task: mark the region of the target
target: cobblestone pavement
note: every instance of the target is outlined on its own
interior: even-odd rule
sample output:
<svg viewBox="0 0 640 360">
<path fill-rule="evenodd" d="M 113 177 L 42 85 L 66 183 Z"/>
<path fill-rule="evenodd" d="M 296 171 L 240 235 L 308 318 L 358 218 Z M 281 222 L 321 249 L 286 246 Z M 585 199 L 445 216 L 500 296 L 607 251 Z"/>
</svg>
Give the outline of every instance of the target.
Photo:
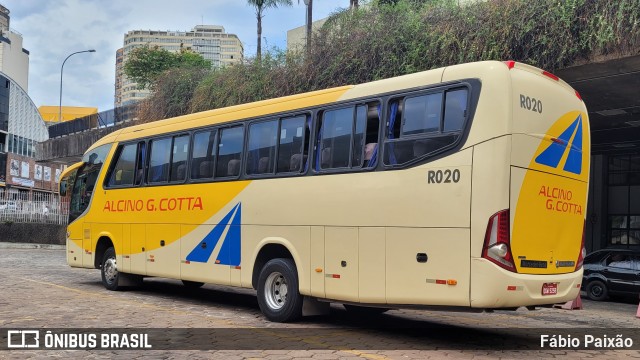
<svg viewBox="0 0 640 360">
<path fill-rule="evenodd" d="M 534 311 L 523 310 L 486 313 L 461 313 L 419 310 L 393 310 L 384 315 L 365 318 L 349 316 L 341 306 L 334 305 L 329 316 L 307 318 L 295 324 L 270 323 L 260 314 L 254 291 L 205 285 L 202 289 L 186 289 L 177 280 L 147 279 L 141 288 L 112 293 L 102 287 L 99 270 L 69 268 L 66 264 L 64 250 L 0 248 L 0 326 L 1 330 L 34 328 L 47 329 L 72 328 L 132 328 L 213 329 L 223 337 L 233 337 L 239 347 L 253 350 L 236 350 L 228 345 L 217 351 L 173 350 L 97 350 L 93 351 L 75 350 L 0 350 L 0 358 L 112 358 L 133 359 L 142 358 L 181 359 L 187 356 L 192 359 L 209 358 L 234 359 L 251 358 L 274 359 L 339 359 L 343 358 L 386 359 L 415 359 L 434 358 L 467 359 L 624 358 L 640 358 L 640 350 L 542 350 L 522 349 L 509 345 L 528 331 L 545 331 L 569 334 L 573 331 L 614 333 L 640 329 L 640 319 L 635 317 L 638 306 L 636 300 L 598 303 L 583 299 L 585 310 L 574 311 L 546 308 Z M 483 342 L 498 337 L 506 350 L 491 350 Z M 640 346 L 640 339 L 636 335 L 634 342 Z"/>
</svg>

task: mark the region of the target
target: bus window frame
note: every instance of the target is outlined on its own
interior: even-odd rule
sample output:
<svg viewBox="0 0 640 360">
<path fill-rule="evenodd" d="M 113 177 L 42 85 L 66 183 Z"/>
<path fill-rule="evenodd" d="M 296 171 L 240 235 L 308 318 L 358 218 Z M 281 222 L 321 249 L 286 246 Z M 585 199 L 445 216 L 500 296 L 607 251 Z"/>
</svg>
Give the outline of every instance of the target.
<svg viewBox="0 0 640 360">
<path fill-rule="evenodd" d="M 187 164 L 187 170 L 191 169 L 189 164 L 192 141 L 192 135 L 193 131 L 189 131 L 182 131 L 164 134 L 156 137 L 150 137 L 143 139 L 137 139 L 137 142 L 146 142 L 146 150 L 147 152 L 144 167 L 143 183 L 138 186 L 131 186 L 134 187 L 146 186 L 151 187 L 157 186 L 176 185 L 186 184 L 189 179 L 189 174 L 181 181 L 171 181 L 171 167 L 173 159 L 173 151 L 174 141 L 176 137 L 187 136 L 188 140 Z M 171 140 L 168 165 L 169 165 L 168 179 L 161 182 L 152 182 L 149 178 L 150 163 L 152 151 L 151 147 L 154 141 L 162 140 L 167 138 Z"/>
<path fill-rule="evenodd" d="M 303 132 L 302 143 L 300 146 L 300 153 L 304 158 L 305 151 L 305 142 L 307 138 L 311 139 L 311 131 L 308 127 L 309 119 L 310 121 L 312 115 L 308 112 L 303 113 L 299 113 L 291 115 L 278 117 L 279 123 L 277 138 L 277 150 L 276 155 L 279 156 L 281 143 L 281 139 L 282 123 L 284 120 L 297 118 L 298 117 L 304 117 Z M 278 158 L 276 158 L 275 167 L 275 177 L 285 177 L 288 175 L 300 175 L 305 173 L 305 163 L 303 158 L 303 160 L 300 165 L 300 170 L 296 171 L 286 171 L 278 172 Z M 307 161 L 309 161 L 309 151 L 307 147 Z M 309 146 L 311 146 L 311 142 L 309 142 Z M 307 130 L 309 134 L 307 136 Z"/>
<path fill-rule="evenodd" d="M 135 184 L 135 172 L 137 168 L 138 163 L 138 143 L 141 141 L 128 141 L 130 142 L 118 143 L 116 149 L 113 155 L 109 161 L 109 168 L 105 176 L 103 183 L 103 189 L 113 189 L 128 188 L 137 187 Z M 131 145 L 136 145 L 136 151 L 135 155 L 133 180 L 131 185 L 125 184 L 120 184 L 118 185 L 109 183 L 122 154 L 125 147 Z"/>
<path fill-rule="evenodd" d="M 334 110 L 342 109 L 348 107 L 354 107 L 354 117 L 352 123 L 352 128 L 350 146 L 350 163 L 353 155 L 353 137 L 356 125 L 357 115 L 357 107 L 361 105 L 367 106 L 372 103 L 378 103 L 381 108 L 378 121 L 378 152 L 381 154 L 384 137 L 383 130 L 383 126 L 386 122 L 386 116 L 387 102 L 390 94 L 385 94 L 375 97 L 360 98 L 334 104 L 328 107 L 321 108 L 319 107 L 314 108 L 314 118 L 312 122 L 311 147 L 309 154 L 314 157 L 311 160 L 311 175 L 315 175 L 338 174 L 376 171 L 382 162 L 379 154 L 375 165 L 371 166 L 347 167 L 324 169 L 315 170 L 315 159 L 318 149 L 318 138 L 320 130 L 321 118 L 324 112 Z M 368 128 L 365 123 L 365 137 Z M 363 156 L 364 154 L 364 145 L 363 147 Z"/>
<path fill-rule="evenodd" d="M 280 133 L 281 125 L 281 117 L 269 118 L 265 118 L 257 119 L 247 122 L 247 132 L 243 149 L 242 169 L 241 174 L 245 177 L 251 179 L 257 179 L 264 178 L 275 177 L 277 164 L 277 157 L 279 152 L 279 148 L 278 135 Z M 251 174 L 247 174 L 247 165 L 249 161 L 249 143 L 250 139 L 251 127 L 256 124 L 271 122 L 276 121 L 276 138 L 274 156 L 274 165 L 270 172 Z"/>
<path fill-rule="evenodd" d="M 280 131 L 282 131 L 282 121 L 288 119 L 305 116 L 305 128 L 309 119 L 313 119 L 314 111 L 309 110 L 305 111 L 289 112 L 266 118 L 256 118 L 246 121 L 247 128 L 251 129 L 251 125 L 262 122 L 278 121 L 278 129 L 276 135 L 275 167 L 273 172 L 269 173 L 255 174 L 247 174 L 247 166 L 249 159 L 249 139 L 250 129 L 246 134 L 242 174 L 245 179 L 269 179 L 273 178 L 277 179 L 281 178 L 297 176 L 303 176 L 307 174 L 308 169 L 304 169 L 306 164 L 302 163 L 300 171 L 288 171 L 278 172 L 278 156 L 280 153 Z M 306 150 L 304 144 L 307 139 L 306 133 L 308 129 L 305 129 L 300 149 L 303 156 L 307 149 L 307 161 L 311 161 L 309 156 L 312 146 L 311 139 L 314 131 L 309 130 L 309 144 Z M 313 130 L 313 120 L 311 126 Z"/>
<path fill-rule="evenodd" d="M 176 185 L 185 184 L 189 180 L 190 162 L 190 156 L 192 144 L 192 131 L 188 131 L 186 132 L 181 132 L 177 133 L 171 137 L 172 139 L 170 156 L 169 167 L 169 177 L 167 183 L 171 185 Z M 185 163 L 186 168 L 185 173 L 184 179 L 171 181 L 173 161 L 174 155 L 173 150 L 175 143 L 176 138 L 186 136 L 187 140 L 187 149 Z"/>
<path fill-rule="evenodd" d="M 215 127 L 210 127 L 194 129 L 191 132 L 190 137 L 190 141 L 191 147 L 188 156 L 188 167 L 189 171 L 187 175 L 187 182 L 195 184 L 215 182 L 215 168 L 217 164 L 217 153 L 219 138 L 219 133 L 220 127 Z M 214 153 L 211 155 L 212 159 L 212 177 L 195 178 L 195 180 L 192 176 L 193 155 L 194 143 L 196 134 L 204 132 L 212 132 L 214 136 L 213 149 Z"/>
<path fill-rule="evenodd" d="M 139 187 L 143 187 L 147 185 L 146 178 L 146 170 L 147 166 L 146 159 L 146 155 L 142 160 L 139 153 L 138 153 L 141 149 L 141 145 L 143 145 L 146 152 L 148 153 L 148 147 L 149 143 L 147 138 L 137 140 L 132 142 L 137 144 L 137 149 L 135 167 L 136 173 L 141 166 L 142 174 L 142 178 L 140 179 L 140 183 L 136 184 L 136 178 L 137 174 L 134 174 L 134 183 L 132 187 L 136 188 Z"/>
<path fill-rule="evenodd" d="M 301 171 L 277 172 L 277 158 L 280 146 L 279 137 L 281 129 L 281 124 L 282 120 L 301 116 L 305 116 L 305 121 L 311 120 L 311 127 L 314 128 L 314 124 L 313 119 L 318 110 L 317 106 L 311 109 L 304 111 L 297 111 L 273 114 L 268 117 L 259 117 L 243 121 L 248 128 L 255 123 L 272 121 L 274 120 L 278 121 L 278 127 L 275 157 L 276 155 L 275 169 L 273 173 L 251 174 L 246 174 L 246 165 L 248 161 L 248 151 L 249 131 L 245 132 L 246 140 L 245 138 L 244 156 L 241 173 L 244 178 L 249 179 L 260 179 L 281 178 L 301 176 L 307 176 L 310 166 L 306 166 L 306 170 L 303 162 Z M 313 136 L 313 130 L 309 130 L 309 144 L 307 150 L 308 157 L 307 161 L 311 161 L 311 153 L 313 146 L 312 140 Z M 306 140 L 306 130 L 301 147 L 303 156 L 305 152 L 304 143 Z"/>
<path fill-rule="evenodd" d="M 383 130 L 384 134 L 382 141 L 381 157 L 379 162 L 384 170 L 394 170 L 412 167 L 418 165 L 436 160 L 460 150 L 468 137 L 479 100 L 481 89 L 481 82 L 477 79 L 466 79 L 458 81 L 436 85 L 438 86 L 429 87 L 390 94 L 385 97 L 384 116 L 384 126 Z M 432 133 L 426 136 L 421 134 L 402 136 L 401 131 L 398 138 L 388 139 L 389 132 L 388 125 L 391 103 L 397 100 L 403 101 L 408 98 L 431 94 L 440 92 L 443 94 L 441 108 L 440 130 L 436 133 Z M 458 138 L 452 143 L 432 152 L 421 155 L 401 164 L 386 164 L 385 160 L 387 157 L 387 143 L 398 143 L 403 141 L 412 140 L 435 138 L 454 134 L 459 134 Z M 460 130 L 450 131 L 443 131 L 445 113 L 446 97 L 446 91 L 465 88 L 467 91 L 467 112 L 464 121 Z"/>
<path fill-rule="evenodd" d="M 147 150 L 144 172 L 144 178 L 141 184 L 132 186 L 132 188 L 141 187 L 209 183 L 242 180 L 253 180 L 322 175 L 394 170 L 412 167 L 439 159 L 461 149 L 469 134 L 479 100 L 482 85 L 479 79 L 469 78 L 431 86 L 418 87 L 401 92 L 390 91 L 373 96 L 339 101 L 328 106 L 322 105 L 242 119 L 237 119 L 227 122 L 150 136 L 146 136 L 112 144 L 118 146 L 126 144 L 144 142 Z M 388 130 L 389 112 L 391 100 L 409 96 L 449 90 L 463 87 L 467 89 L 467 112 L 461 131 L 441 131 L 437 136 L 460 132 L 457 141 L 435 152 L 429 153 L 402 164 L 391 165 L 385 164 L 385 144 L 388 140 Z M 378 158 L 374 166 L 315 170 L 315 161 L 321 116 L 325 111 L 354 106 L 354 127 L 357 114 L 357 106 L 376 103 L 381 107 L 378 122 Z M 310 124 L 308 147 L 302 149 L 308 154 L 307 165 L 298 172 L 277 172 L 277 167 L 275 173 L 251 175 L 246 174 L 247 149 L 250 123 L 278 119 L 278 128 L 281 129 L 281 120 L 297 116 L 307 116 L 307 120 Z M 150 147 L 151 141 L 166 138 L 173 138 L 174 137 L 189 134 L 188 171 L 185 181 L 179 182 L 149 183 L 148 178 Z M 219 143 L 222 130 L 239 126 L 243 126 L 243 143 L 241 159 L 241 170 L 237 176 L 229 177 L 215 177 L 215 171 L 217 167 Z M 193 162 L 194 134 L 208 131 L 215 132 L 215 154 L 213 158 L 213 176 L 209 178 L 193 179 L 190 173 Z M 108 174 L 102 184 L 104 190 L 130 187 L 106 187 Z M 441 105 L 446 106 L 446 95 Z M 114 166 L 108 156 L 110 168 Z M 402 140 L 411 139 L 405 136 Z M 426 138 L 424 135 L 416 138 Z"/>
<path fill-rule="evenodd" d="M 217 127 L 216 140 L 215 146 L 216 146 L 215 152 L 215 156 L 212 182 L 221 181 L 228 181 L 239 180 L 243 175 L 244 161 L 245 153 L 245 149 L 247 141 L 247 122 L 244 120 L 239 120 L 234 122 L 226 124 L 222 126 Z M 242 141 L 243 141 L 240 156 L 240 170 L 237 175 L 233 176 L 216 176 L 216 172 L 218 164 L 219 151 L 219 147 L 222 134 L 223 130 L 228 129 L 235 128 L 237 127 L 241 127 L 243 132 Z"/>
</svg>

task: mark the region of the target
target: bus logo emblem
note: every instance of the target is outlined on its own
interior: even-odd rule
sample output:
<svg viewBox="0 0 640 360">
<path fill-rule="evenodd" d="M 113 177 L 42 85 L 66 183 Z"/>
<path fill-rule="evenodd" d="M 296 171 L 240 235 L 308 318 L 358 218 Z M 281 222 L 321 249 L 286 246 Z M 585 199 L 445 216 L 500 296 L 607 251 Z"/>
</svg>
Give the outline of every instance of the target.
<svg viewBox="0 0 640 360">
<path fill-rule="evenodd" d="M 536 157 L 535 162 L 539 164 L 555 168 L 559 166 L 561 160 L 568 149 L 569 153 L 564 165 L 563 170 L 577 175 L 581 174 L 582 168 L 582 118 L 580 114 L 562 133 L 558 138 L 553 139 L 553 142 L 541 153 Z"/>
</svg>

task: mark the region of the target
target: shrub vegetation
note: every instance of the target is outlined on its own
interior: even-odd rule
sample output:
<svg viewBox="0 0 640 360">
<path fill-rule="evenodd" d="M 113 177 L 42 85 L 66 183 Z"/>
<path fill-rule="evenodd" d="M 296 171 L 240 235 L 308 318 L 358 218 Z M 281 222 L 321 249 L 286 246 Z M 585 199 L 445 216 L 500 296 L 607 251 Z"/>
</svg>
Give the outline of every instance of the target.
<svg viewBox="0 0 640 360">
<path fill-rule="evenodd" d="M 454 64 L 484 60 L 516 60 L 551 71 L 591 61 L 640 54 L 640 3 L 636 0 L 494 0 L 467 3 L 460 7 L 456 0 L 374 0 L 367 6 L 335 13 L 314 36 L 312 48 L 307 52 L 287 52 L 276 49 L 263 53 L 261 59 L 247 59 L 243 63 L 216 70 L 201 72 L 190 70 L 172 70 L 152 87 L 155 91 L 140 114 L 141 121 L 150 121 L 172 116 L 348 84 L 355 84 Z M 144 111 L 149 108 L 166 109 L 162 111 Z"/>
</svg>

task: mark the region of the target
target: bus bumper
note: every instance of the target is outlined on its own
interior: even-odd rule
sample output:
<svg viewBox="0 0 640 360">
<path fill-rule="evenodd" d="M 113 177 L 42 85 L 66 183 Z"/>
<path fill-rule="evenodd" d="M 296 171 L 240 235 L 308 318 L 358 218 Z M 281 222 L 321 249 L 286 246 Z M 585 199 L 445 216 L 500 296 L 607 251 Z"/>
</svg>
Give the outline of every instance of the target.
<svg viewBox="0 0 640 360">
<path fill-rule="evenodd" d="M 520 274 L 507 271 L 482 258 L 471 258 L 471 279 L 470 304 L 472 308 L 485 308 L 490 309 L 540 305 L 558 304 L 572 300 L 579 296 L 583 270 L 563 274 L 543 275 Z M 557 287 L 557 293 L 553 295 L 543 295 L 543 284 L 555 283 Z"/>
</svg>

